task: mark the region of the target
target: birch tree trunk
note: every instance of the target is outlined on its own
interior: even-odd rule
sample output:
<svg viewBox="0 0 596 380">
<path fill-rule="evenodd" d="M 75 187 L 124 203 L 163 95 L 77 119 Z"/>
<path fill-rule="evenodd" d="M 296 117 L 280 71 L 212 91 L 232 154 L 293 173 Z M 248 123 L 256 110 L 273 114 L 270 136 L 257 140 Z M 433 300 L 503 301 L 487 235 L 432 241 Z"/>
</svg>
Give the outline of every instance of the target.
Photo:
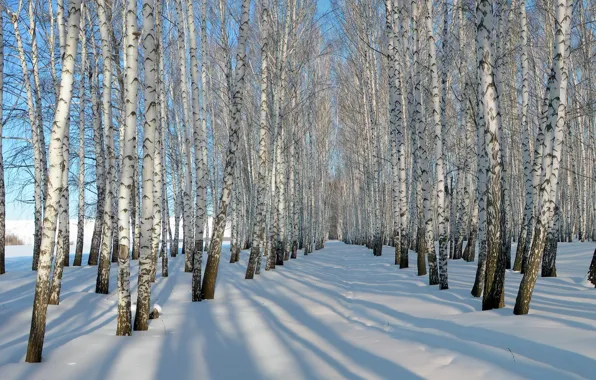
<svg viewBox="0 0 596 380">
<path fill-rule="evenodd" d="M 166 169 L 167 165 L 166 146 L 166 128 L 168 128 L 167 119 L 167 101 L 165 89 L 165 65 L 164 61 L 162 13 L 164 2 L 156 2 L 156 33 L 159 75 L 157 77 L 158 95 L 160 110 L 160 121 L 159 129 L 156 133 L 160 135 L 160 147 L 159 149 L 161 165 L 159 174 L 161 183 L 161 194 L 158 194 L 158 199 L 161 204 L 161 231 L 162 243 L 160 253 L 162 260 L 162 277 L 169 277 L 167 249 L 167 237 L 169 226 L 169 221 L 168 198 Z M 155 262 L 154 267 L 157 267 Z"/>
<path fill-rule="evenodd" d="M 41 154 L 44 148 L 41 143 L 39 120 L 37 119 L 36 108 L 34 104 L 33 93 L 30 82 L 29 71 L 27 67 L 25 52 L 22 41 L 18 25 L 18 15 L 12 12 L 11 16 L 14 32 L 14 36 L 17 46 L 22 72 L 24 85 L 27 96 L 27 106 L 32 138 L 34 162 L 34 200 L 35 204 L 34 215 L 34 246 L 33 253 L 32 270 L 37 270 L 40 253 L 42 217 L 42 190 L 44 186 Z"/>
<path fill-rule="evenodd" d="M 125 19 L 126 24 L 125 45 L 126 62 L 125 71 L 125 122 L 123 139 L 121 143 L 122 159 L 122 168 L 119 186 L 118 212 L 118 312 L 116 336 L 128 336 L 132 334 L 131 298 L 130 291 L 130 256 L 131 246 L 130 237 L 131 231 L 130 222 L 132 218 L 130 205 L 133 200 L 133 194 L 135 178 L 135 164 L 138 160 L 136 148 L 138 89 L 138 44 L 139 32 L 137 28 L 137 0 L 127 0 Z"/>
<path fill-rule="evenodd" d="M 441 112 L 438 75 L 437 70 L 435 40 L 432 30 L 432 0 L 427 0 L 426 27 L 428 35 L 428 42 L 431 82 L 432 113 L 434 128 L 434 138 L 436 165 L 435 164 L 436 176 L 436 204 L 437 210 L 439 241 L 439 281 L 440 289 L 448 289 L 448 277 L 447 273 L 448 253 L 448 237 L 446 229 L 445 200 L 445 176 L 443 160 L 443 138 L 442 131 L 445 120 L 441 116 Z M 427 249 L 434 251 L 434 239 L 431 246 Z M 447 41 L 443 40 L 442 45 L 445 50 Z M 445 40 L 446 35 L 442 36 Z"/>
<path fill-rule="evenodd" d="M 214 221 L 213 234 L 213 238 L 211 242 L 201 292 L 203 299 L 214 299 L 215 287 L 221 250 L 221 246 L 226 223 L 226 218 L 227 208 L 230 201 L 232 188 L 234 180 L 234 170 L 236 163 L 236 155 L 238 146 L 239 134 L 239 130 L 241 122 L 241 112 L 244 90 L 246 46 L 246 42 L 248 35 L 250 0 L 242 0 L 241 16 L 239 28 L 234 87 L 234 91 L 232 107 L 232 117 L 233 121 L 231 129 L 229 133 L 229 144 L 224 171 L 224 177 L 219 212 Z"/>
<path fill-rule="evenodd" d="M 48 303 L 51 305 L 58 305 L 59 303 L 63 273 L 63 269 L 65 265 L 65 261 L 69 259 L 69 221 L 68 182 L 69 152 L 70 116 L 67 112 L 67 121 L 62 142 L 62 151 L 63 159 L 61 164 L 62 174 L 61 181 L 62 181 L 59 205 L 59 223 L 58 228 L 56 254 L 50 288 L 50 294 Z"/>
<path fill-rule="evenodd" d="M 143 189 L 141 221 L 140 252 L 137 305 L 134 326 L 134 331 L 144 331 L 148 329 L 148 323 L 150 308 L 152 249 L 153 219 L 153 202 L 155 139 L 157 121 L 156 97 L 157 54 L 154 23 L 154 0 L 144 0 L 142 8 L 143 20 L 143 49 L 145 53 L 143 65 L 145 78 L 144 92 L 145 106 L 144 118 L 143 163 L 142 181 Z"/>
<path fill-rule="evenodd" d="M 159 43 L 159 35 L 157 31 L 160 27 L 160 21 L 156 21 L 156 54 L 155 85 L 156 89 L 155 100 L 155 108 L 159 118 L 156 115 L 156 126 L 154 144 L 153 193 L 153 221 L 151 243 L 151 255 L 150 278 L 150 282 L 154 283 L 156 279 L 158 252 L 160 248 L 160 241 L 162 237 L 161 231 L 162 215 L 162 190 L 163 186 L 162 171 L 161 136 L 162 121 L 161 104 L 161 99 L 159 91 L 160 85 L 160 79 L 158 75 L 159 69 L 158 47 Z M 163 235 L 164 241 L 167 235 Z M 159 15 L 159 10 L 155 12 Z"/>
<path fill-rule="evenodd" d="M 397 9 L 393 8 L 398 6 L 397 1 L 393 5 L 391 0 L 385 0 L 386 24 L 386 32 L 388 39 L 388 69 L 389 91 L 389 110 L 391 157 L 392 193 L 393 223 L 393 227 L 392 236 L 395 253 L 394 264 L 399 265 L 401 257 L 400 230 L 399 231 L 400 216 L 399 192 L 398 143 L 397 139 L 398 129 L 402 129 L 399 117 L 401 117 L 401 100 L 397 94 L 399 86 L 396 76 L 399 65 L 395 62 L 397 59 L 397 49 L 396 45 L 398 37 L 394 28 L 397 28 L 397 23 L 394 24 L 394 18 L 397 22 Z"/>
<path fill-rule="evenodd" d="M 418 7 L 414 0 L 412 3 L 412 16 L 415 21 L 414 32 L 414 43 L 415 47 L 414 58 L 415 73 L 414 82 L 415 116 L 418 138 L 419 163 L 420 167 L 420 175 L 422 186 L 424 229 L 424 238 L 422 246 L 419 248 L 418 267 L 418 275 L 422 275 L 426 274 L 426 268 L 422 269 L 422 265 L 425 264 L 423 258 L 428 254 L 429 268 L 429 285 L 435 285 L 439 284 L 439 276 L 434 245 L 434 223 L 431 208 L 431 198 L 432 194 L 430 180 L 429 167 L 429 162 L 425 136 L 425 126 L 423 120 L 422 96 L 421 89 L 422 85 L 419 72 L 422 66 L 419 61 L 420 48 L 420 44 L 418 40 Z"/>
<path fill-rule="evenodd" d="M 112 86 L 111 82 L 112 74 L 112 47 L 109 29 L 111 25 L 108 20 L 111 18 L 109 9 L 105 0 L 100 0 L 98 4 L 98 13 L 100 20 L 101 47 L 103 60 L 103 108 L 104 130 L 106 142 L 106 153 L 108 160 L 105 184 L 105 195 L 103 219 L 103 232 L 101 238 L 101 247 L 96 285 L 96 293 L 103 294 L 108 294 L 109 290 L 109 274 L 111 265 L 112 225 L 115 170 L 116 158 L 114 144 L 114 136 L 116 132 L 112 120 L 112 107 L 111 100 Z"/>
<path fill-rule="evenodd" d="M 77 235 L 75 255 L 73 266 L 81 266 L 84 240 L 85 212 L 85 113 L 86 97 L 85 86 L 87 74 L 87 53 L 86 44 L 85 21 L 85 9 L 82 3 L 81 10 L 81 31 L 80 35 L 81 43 L 81 74 L 79 114 L 79 139 L 78 162 L 79 166 L 78 171 L 78 192 Z"/>
<path fill-rule="evenodd" d="M 488 163 L 486 145 L 484 134 L 485 130 L 485 125 L 484 106 L 482 101 L 479 97 L 477 100 L 477 110 L 476 114 L 477 124 L 477 177 L 478 219 L 479 219 L 478 234 L 479 251 L 477 269 L 474 284 L 471 293 L 474 297 L 478 297 L 482 296 L 486 277 L 487 235 L 487 180 L 487 171 Z M 482 83 L 478 80 L 477 87 L 477 93 L 481 95 L 481 87 Z"/>
<path fill-rule="evenodd" d="M 487 245 L 486 268 L 483 297 L 483 311 L 503 307 L 505 266 L 501 250 L 501 210 L 502 204 L 500 148 L 498 136 L 501 128 L 500 122 L 499 99 L 493 70 L 494 60 L 494 43 L 491 36 L 494 27 L 493 16 L 493 4 L 488 0 L 478 0 L 476 10 L 477 34 L 477 51 L 480 86 L 482 96 L 481 100 L 484 114 L 484 136 L 486 153 L 488 161 L 486 184 L 487 188 Z"/>
<path fill-rule="evenodd" d="M 537 276 L 542 254 L 546 243 L 546 236 L 548 224 L 554 217 L 559 172 L 566 117 L 567 105 L 568 59 L 570 52 L 570 29 L 572 6 L 571 0 L 557 0 L 556 5 L 555 42 L 553 63 L 549 80 L 550 88 L 545 129 L 544 149 L 542 159 L 543 174 L 540 189 L 540 207 L 526 271 L 520 285 L 513 314 L 527 314 Z"/>
<path fill-rule="evenodd" d="M 39 165 L 36 169 L 36 176 L 39 176 L 39 184 L 40 188 L 33 191 L 40 193 L 40 200 L 39 205 L 36 201 L 36 208 L 39 212 L 40 217 L 37 224 L 35 224 L 34 251 L 34 265 L 37 269 L 37 262 L 39 255 L 41 241 L 42 223 L 41 215 L 47 191 L 47 163 L 45 147 L 45 139 L 43 126 L 41 88 L 39 74 L 37 38 L 34 6 L 34 1 L 29 1 L 29 32 L 31 40 L 31 50 L 32 72 L 34 81 L 35 107 L 37 133 L 31 137 L 37 136 L 37 140 L 34 140 L 34 149 L 38 150 L 40 160 Z M 64 30 L 64 18 L 62 9 L 61 21 L 62 27 Z M 61 52 L 60 61 L 63 57 L 63 47 Z M 55 96 L 58 97 L 58 91 Z"/>
<path fill-rule="evenodd" d="M 93 123 L 94 139 L 94 148 L 96 176 L 97 204 L 94 225 L 94 229 L 92 237 L 88 261 L 88 265 L 97 265 L 103 230 L 103 226 L 102 219 L 104 211 L 105 193 L 105 174 L 104 141 L 104 134 L 102 130 L 101 100 L 98 96 L 99 91 L 98 78 L 98 60 L 97 57 L 94 63 L 92 73 L 91 96 Z"/>
<path fill-rule="evenodd" d="M 57 218 L 57 213 L 62 184 L 63 160 L 62 144 L 66 131 L 74 78 L 73 74 L 76 59 L 80 20 L 81 0 L 70 0 L 69 5 L 68 30 L 67 42 L 63 59 L 60 92 L 53 123 L 49 150 L 50 162 L 48 185 L 48 196 L 45 207 L 42 240 L 37 276 L 30 331 L 27 352 L 25 361 L 31 363 L 40 362 L 42 358 L 43 343 L 45 334 L 47 306 L 49 294 L 49 281 Z"/>
<path fill-rule="evenodd" d="M 408 42 L 406 40 L 406 32 L 407 28 L 403 26 L 403 10 L 404 4 L 400 5 L 398 0 L 393 0 L 393 26 L 395 29 L 397 24 L 401 30 L 402 40 L 403 45 L 399 45 L 399 36 L 395 34 L 393 47 L 395 50 L 393 64 L 395 72 L 394 79 L 396 82 L 396 101 L 395 105 L 396 119 L 396 140 L 398 152 L 399 187 L 400 231 L 400 267 L 408 267 L 408 244 L 409 240 L 408 225 L 407 183 L 406 162 L 406 137 L 407 131 L 404 95 L 405 95 L 405 76 L 400 69 L 400 62 L 398 58 L 398 46 L 405 46 L 405 50 L 409 52 Z M 402 60 L 406 62 L 406 66 L 409 58 Z M 408 68 L 406 67 L 406 73 Z"/>
<path fill-rule="evenodd" d="M 183 106 L 184 132 L 184 141 L 186 169 L 185 183 L 183 197 L 183 232 L 183 252 L 185 255 L 185 272 L 192 272 L 193 244 L 193 226 L 192 221 L 193 213 L 193 209 L 191 201 L 192 187 L 192 178 L 191 147 L 188 130 L 192 124 L 190 117 L 190 104 L 192 104 L 192 97 L 189 102 L 187 88 L 188 88 L 187 81 L 186 54 L 184 40 L 186 29 L 184 23 L 185 19 L 182 8 L 182 0 L 176 0 L 176 10 L 178 21 L 178 47 L 180 63 L 180 69 L 182 89 L 181 90 Z"/>
<path fill-rule="evenodd" d="M 200 108 L 199 73 L 199 67 L 195 26 L 194 18 L 193 0 L 187 0 L 187 9 L 190 49 L 192 101 L 192 107 L 195 159 L 196 181 L 196 210 L 194 230 L 194 242 L 192 251 L 188 252 L 192 261 L 192 301 L 196 302 L 200 301 L 200 292 L 203 246 L 203 227 L 205 222 L 206 190 L 206 164 L 204 161 L 203 149 L 206 149 L 205 134 L 204 126 L 201 119 L 204 114 L 204 108 Z M 201 35 L 206 27 L 205 25 L 201 25 Z M 202 24 L 206 23 L 206 19 L 202 17 Z M 205 65 L 205 57 L 204 55 L 202 65 Z M 206 92 L 206 87 L 201 89 Z"/>
<path fill-rule="evenodd" d="M 530 137 L 528 121 L 529 93 L 529 83 L 528 30 L 525 0 L 520 1 L 520 9 L 519 14 L 521 26 L 521 57 L 520 57 L 522 72 L 522 109 L 521 120 L 522 144 L 523 162 L 525 181 L 525 202 L 524 211 L 516 252 L 516 256 L 513 268 L 514 271 L 521 271 L 523 258 L 527 255 L 526 252 L 527 248 L 526 243 L 528 232 L 529 224 L 532 219 L 533 210 L 532 185 L 532 164 L 530 150 Z"/>
<path fill-rule="evenodd" d="M 275 265 L 284 265 L 285 247 L 285 227 L 284 222 L 285 204 L 284 181 L 285 177 L 284 164 L 284 158 L 282 152 L 284 148 L 284 131 L 281 122 L 278 122 L 278 129 L 275 141 L 275 151 L 276 156 L 275 163 L 276 167 L 275 178 L 275 197 L 276 207 L 275 205 L 276 219 L 274 224 L 275 236 L 275 254 L 276 258 Z M 281 119 L 281 114 L 277 116 Z"/>
</svg>

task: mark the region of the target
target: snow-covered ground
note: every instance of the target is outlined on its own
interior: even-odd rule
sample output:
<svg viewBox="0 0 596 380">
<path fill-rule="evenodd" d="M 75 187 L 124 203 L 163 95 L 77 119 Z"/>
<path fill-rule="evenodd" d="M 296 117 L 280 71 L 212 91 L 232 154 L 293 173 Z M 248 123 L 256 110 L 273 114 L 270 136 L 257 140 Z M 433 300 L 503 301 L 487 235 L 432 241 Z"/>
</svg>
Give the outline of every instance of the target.
<svg viewBox="0 0 596 380">
<path fill-rule="evenodd" d="M 581 285 L 596 244 L 586 243 L 560 244 L 557 266 L 558 278 L 539 279 L 532 301 L 530 316 L 511 315 L 521 274 L 508 272 L 506 283 L 506 309 L 482 313 L 480 300 L 470 296 L 475 270 L 474 264 L 457 261 L 449 261 L 449 291 L 427 286 L 427 277 L 416 277 L 415 255 L 411 252 L 409 269 L 399 269 L 393 265 L 392 249 L 386 246 L 381 257 L 375 257 L 363 247 L 328 241 L 325 249 L 289 262 L 272 272 L 264 272 L 253 281 L 243 280 L 248 252 L 242 252 L 241 263 L 229 264 L 227 248 L 222 256 L 215 300 L 198 303 L 190 302 L 191 275 L 183 272 L 184 255 L 170 260 L 170 277 L 157 279 L 152 291 L 153 300 L 163 308 L 159 319 L 151 321 L 149 331 L 136 333 L 131 337 L 116 337 L 116 267 L 112 265 L 109 296 L 94 294 L 96 267 L 65 268 L 62 302 L 59 306 L 49 306 L 43 364 L 23 363 L 28 337 L 35 276 L 29 269 L 31 257 L 8 257 L 8 274 L 0 276 L 0 379 L 373 379 L 551 379 L 596 378 L 596 290 Z M 132 287 L 136 290 L 137 263 L 133 263 Z"/>
</svg>

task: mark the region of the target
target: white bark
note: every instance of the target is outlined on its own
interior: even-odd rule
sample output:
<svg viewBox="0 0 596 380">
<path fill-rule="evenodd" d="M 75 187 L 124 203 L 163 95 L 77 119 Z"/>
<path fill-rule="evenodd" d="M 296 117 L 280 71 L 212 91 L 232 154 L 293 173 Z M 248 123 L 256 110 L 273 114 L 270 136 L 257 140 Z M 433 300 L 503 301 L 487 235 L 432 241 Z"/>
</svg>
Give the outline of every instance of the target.
<svg viewBox="0 0 596 380">
<path fill-rule="evenodd" d="M 34 245 L 32 266 L 32 270 L 37 270 L 40 252 L 42 225 L 42 211 L 43 205 L 42 194 L 42 190 L 45 186 L 45 182 L 43 179 L 42 158 L 42 154 L 45 149 L 42 145 L 42 140 L 40 136 L 41 122 L 37 117 L 29 74 L 27 66 L 24 48 L 18 25 L 18 13 L 12 13 L 11 18 L 20 61 L 24 85 L 27 97 L 27 106 L 32 138 L 34 162 L 34 199 L 35 203 L 34 220 Z"/>
<path fill-rule="evenodd" d="M 62 70 L 60 92 L 53 123 L 49 151 L 50 162 L 48 184 L 48 196 L 45 206 L 42 240 L 33 306 L 32 321 L 26 358 L 27 362 L 40 362 L 42 357 L 43 342 L 45 333 L 47 305 L 49 293 L 49 281 L 57 218 L 57 214 L 62 187 L 62 177 L 64 168 L 63 161 L 63 149 L 62 144 L 66 133 L 74 76 L 73 76 L 78 43 L 80 19 L 80 0 L 71 0 L 69 4 L 68 33 Z"/>
<path fill-rule="evenodd" d="M 193 249 L 187 252 L 187 257 L 190 257 L 192 268 L 192 298 L 193 302 L 200 301 L 200 290 L 203 244 L 203 227 L 205 222 L 206 188 L 206 183 L 207 177 L 203 151 L 206 147 L 203 125 L 201 118 L 204 117 L 204 111 L 199 104 L 201 97 L 199 89 L 199 67 L 195 26 L 194 17 L 193 0 L 187 0 L 187 15 L 189 34 L 190 56 L 191 85 L 192 91 L 192 120 L 194 140 L 195 163 L 196 179 L 196 212 L 195 217 Z M 202 34 L 207 25 L 202 25 Z M 206 19 L 202 18 L 204 24 Z M 203 87 L 202 91 L 207 91 Z M 207 57 L 203 57 L 203 61 Z"/>
<path fill-rule="evenodd" d="M 103 61 L 103 95 L 102 93 L 104 135 L 105 135 L 107 163 L 105 182 L 105 192 L 104 211 L 103 215 L 96 217 L 103 218 L 103 231 L 101 237 L 101 246 L 96 284 L 96 293 L 103 294 L 108 294 L 109 290 L 109 276 L 111 259 L 112 231 L 113 227 L 112 222 L 114 191 L 115 168 L 116 158 L 114 144 L 114 136 L 116 132 L 112 120 L 112 106 L 111 102 L 112 86 L 112 50 L 111 37 L 109 32 L 110 22 L 110 14 L 108 6 L 105 0 L 100 0 L 98 4 L 98 13 L 100 21 L 101 48 Z"/>
<path fill-rule="evenodd" d="M 140 250 L 139 272 L 137 306 L 134 324 L 134 331 L 143 331 L 148 329 L 148 323 L 150 308 L 150 280 L 152 259 L 153 211 L 154 199 L 153 201 L 154 178 L 155 137 L 157 122 L 156 96 L 157 54 L 154 23 L 154 0 L 144 0 L 142 8 L 143 20 L 143 49 L 145 53 L 143 65 L 145 78 L 144 91 L 145 108 L 144 113 L 143 160 L 142 183 L 143 187 L 142 195 Z"/>
<path fill-rule="evenodd" d="M 545 136 L 542 160 L 542 165 L 544 173 L 542 177 L 539 196 L 539 211 L 527 269 L 521 282 L 513 314 L 527 314 L 537 276 L 542 254 L 546 243 L 546 235 L 549 224 L 554 218 L 558 181 L 567 108 L 567 89 L 569 70 L 568 62 L 570 51 L 570 29 L 572 5 L 572 0 L 558 0 L 555 7 L 556 15 L 555 51 L 551 73 L 549 79 L 549 98 L 546 113 Z"/>
<path fill-rule="evenodd" d="M 220 200 L 220 209 L 218 214 L 214 221 L 214 225 L 213 238 L 210 244 L 209 254 L 202 286 L 201 294 L 203 299 L 213 299 L 223 236 L 225 228 L 227 208 L 230 201 L 232 188 L 234 180 L 234 168 L 236 164 L 236 154 L 238 146 L 239 134 L 239 130 L 241 122 L 241 113 L 244 89 L 244 84 L 246 68 L 245 57 L 246 59 L 246 42 L 248 35 L 248 28 L 250 4 L 250 0 L 243 0 L 242 4 L 238 38 L 238 43 L 236 61 L 236 67 L 234 85 L 234 92 L 231 112 L 233 121 L 230 132 L 228 152 L 226 158 L 226 163 L 224 169 L 224 175 L 222 193 Z"/>
<path fill-rule="evenodd" d="M 118 318 L 116 335 L 121 336 L 131 335 L 132 331 L 131 301 L 130 288 L 130 255 L 131 243 L 130 239 L 131 229 L 130 223 L 131 219 L 131 207 L 133 183 L 137 180 L 135 176 L 135 163 L 138 159 L 136 148 L 137 113 L 138 95 L 138 44 L 139 32 L 137 28 L 137 2 L 133 0 L 128 0 L 125 20 L 126 24 L 125 45 L 126 64 L 125 69 L 125 117 L 124 136 L 121 142 L 122 160 L 122 167 L 119 187 L 118 210 Z"/>
<path fill-rule="evenodd" d="M 439 275 L 440 289 L 448 289 L 447 267 L 448 257 L 448 237 L 446 229 L 445 200 L 445 174 L 443 160 L 443 135 L 442 131 L 445 120 L 441 117 L 440 108 L 439 83 L 437 69 L 435 41 L 432 30 L 432 0 L 427 0 L 426 5 L 427 10 L 426 17 L 426 27 L 428 35 L 428 42 L 431 82 L 432 112 L 432 119 L 434 126 L 434 137 L 435 155 L 436 163 L 435 167 L 436 173 L 436 199 L 439 246 Z M 434 239 L 429 249 L 434 251 Z M 446 41 L 442 41 L 443 50 L 445 49 Z M 443 98 L 443 103 L 447 100 Z M 446 82 L 441 85 L 445 86 Z M 448 36 L 444 35 L 444 39 Z"/>
<path fill-rule="evenodd" d="M 184 135 L 184 142 L 186 170 L 184 192 L 183 224 L 184 234 L 184 239 L 183 248 L 185 255 L 185 272 L 192 272 L 193 244 L 193 226 L 192 222 L 193 214 L 193 209 L 191 200 L 192 188 L 192 179 L 191 146 L 189 133 L 188 131 L 192 125 L 190 118 L 190 103 L 192 103 L 192 97 L 189 101 L 187 78 L 186 55 L 184 40 L 186 34 L 186 30 L 184 22 L 185 18 L 183 12 L 181 4 L 182 0 L 176 0 L 176 9 L 178 24 L 178 47 L 180 64 L 181 86 L 182 101 L 183 105 Z"/>
</svg>

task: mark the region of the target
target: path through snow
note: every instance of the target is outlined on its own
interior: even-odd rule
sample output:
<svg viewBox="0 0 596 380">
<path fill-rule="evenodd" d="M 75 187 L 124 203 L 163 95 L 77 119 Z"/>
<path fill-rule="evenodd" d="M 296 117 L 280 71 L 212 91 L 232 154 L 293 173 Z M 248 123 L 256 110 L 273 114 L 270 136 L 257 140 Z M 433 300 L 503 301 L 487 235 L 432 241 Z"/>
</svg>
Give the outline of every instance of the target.
<svg viewBox="0 0 596 380">
<path fill-rule="evenodd" d="M 0 277 L 0 379 L 344 379 L 510 379 L 521 378 L 542 379 L 593 378 L 596 365 L 596 290 L 581 286 L 595 244 L 581 243 L 559 244 L 558 278 L 539 279 L 532 303 L 531 315 L 519 317 L 511 314 L 521 274 L 507 272 L 506 309 L 480 312 L 480 301 L 469 294 L 474 278 L 475 264 L 449 261 L 450 289 L 443 291 L 427 286 L 427 277 L 416 277 L 415 256 L 411 251 L 410 268 L 401 270 L 393 265 L 393 249 L 385 246 L 382 257 L 375 257 L 363 247 L 328 241 L 325 249 L 289 262 L 272 272 L 264 272 L 253 281 L 243 280 L 248 252 L 242 252 L 240 264 L 228 264 L 229 250 L 224 249 L 215 300 L 198 303 L 190 302 L 190 274 L 183 273 L 184 256 L 170 260 L 170 278 L 158 278 L 152 292 L 153 300 L 164 308 L 160 318 L 151 322 L 149 331 L 135 334 L 131 337 L 116 337 L 116 266 L 112 265 L 109 296 L 94 294 L 96 267 L 65 268 L 62 305 L 49 307 L 43 363 L 32 365 L 23 362 L 27 342 L 35 276 L 29 269 L 30 257 L 8 258 L 8 273 Z M 133 263 L 132 285 L 136 292 L 137 263 Z"/>
</svg>

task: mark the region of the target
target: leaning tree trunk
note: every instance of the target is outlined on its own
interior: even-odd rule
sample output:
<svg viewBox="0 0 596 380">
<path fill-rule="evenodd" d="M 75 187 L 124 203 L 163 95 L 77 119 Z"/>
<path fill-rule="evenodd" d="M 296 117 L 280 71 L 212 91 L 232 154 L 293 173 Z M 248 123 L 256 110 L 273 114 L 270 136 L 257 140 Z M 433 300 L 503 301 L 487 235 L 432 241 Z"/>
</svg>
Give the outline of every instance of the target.
<svg viewBox="0 0 596 380">
<path fill-rule="evenodd" d="M 555 54 L 549 79 L 549 86 L 550 90 L 548 103 L 546 124 L 544 129 L 545 135 L 542 159 L 542 165 L 544 173 L 540 190 L 540 201 L 541 209 L 538 216 L 529 258 L 524 276 L 521 282 L 514 309 L 514 315 L 527 314 L 538 273 L 542 254 L 546 243 L 547 226 L 554 216 L 559 172 L 567 106 L 568 61 L 570 52 L 570 29 L 572 5 L 572 0 L 558 0 L 556 4 L 556 21 Z"/>
<path fill-rule="evenodd" d="M 40 128 L 38 124 L 41 122 L 36 115 L 33 94 L 31 87 L 25 52 L 18 26 L 18 15 L 14 13 L 11 16 L 14 32 L 14 38 L 15 38 L 20 60 L 23 78 L 24 87 L 27 95 L 27 107 L 31 130 L 33 148 L 34 164 L 34 200 L 35 204 L 34 213 L 34 244 L 32 266 L 32 270 L 38 270 L 38 265 L 40 252 L 42 220 L 42 210 L 43 206 L 42 195 L 42 190 L 44 187 L 42 164 L 42 152 L 46 148 L 42 145 L 39 134 Z"/>
<path fill-rule="evenodd" d="M 241 123 L 241 113 L 244 90 L 246 47 L 246 42 L 248 35 L 250 0 L 243 0 L 238 36 L 238 50 L 236 58 L 236 66 L 233 101 L 232 106 L 232 117 L 233 121 L 229 134 L 229 144 L 224 171 L 224 177 L 219 212 L 214 221 L 213 236 L 210 246 L 201 293 L 203 299 L 214 299 L 215 287 L 221 250 L 222 241 L 226 223 L 226 218 L 227 208 L 230 201 L 232 188 L 234 180 L 234 170 L 236 163 L 236 155 L 238 147 L 239 135 L 239 131 Z"/>
<path fill-rule="evenodd" d="M 42 240 L 33 306 L 30 332 L 26 357 L 26 363 L 41 362 L 46 323 L 47 303 L 49 295 L 49 279 L 52 261 L 52 252 L 54 245 L 57 215 L 62 187 L 63 163 L 62 143 L 66 132 L 74 78 L 73 74 L 76 58 L 79 32 L 81 0 L 71 0 L 69 4 L 68 35 L 66 49 L 63 58 L 63 65 L 61 79 L 60 95 L 58 100 L 53 123 L 49 151 L 50 163 L 48 183 L 48 196 L 45 207 Z"/>
<path fill-rule="evenodd" d="M 39 73 L 37 40 L 35 12 L 35 5 L 33 1 L 29 1 L 29 5 L 28 9 L 29 15 L 29 31 L 31 42 L 31 55 L 32 71 L 34 82 L 35 105 L 36 125 L 37 133 L 32 135 L 34 142 L 34 149 L 38 149 L 38 152 L 40 160 L 39 165 L 36 169 L 39 177 L 40 188 L 34 191 L 40 193 L 40 203 L 36 205 L 36 210 L 38 210 L 40 218 L 35 225 L 34 242 L 34 264 L 36 269 L 40 250 L 42 226 L 41 223 L 41 214 L 47 191 L 47 163 L 45 147 L 45 139 L 43 129 L 43 119 L 42 108 L 41 87 Z M 64 31 L 64 26 L 63 5 L 61 14 L 57 18 Z M 62 44 L 61 53 L 60 58 L 63 54 L 64 48 Z M 58 92 L 55 93 L 56 99 L 59 95 Z"/>
</svg>

